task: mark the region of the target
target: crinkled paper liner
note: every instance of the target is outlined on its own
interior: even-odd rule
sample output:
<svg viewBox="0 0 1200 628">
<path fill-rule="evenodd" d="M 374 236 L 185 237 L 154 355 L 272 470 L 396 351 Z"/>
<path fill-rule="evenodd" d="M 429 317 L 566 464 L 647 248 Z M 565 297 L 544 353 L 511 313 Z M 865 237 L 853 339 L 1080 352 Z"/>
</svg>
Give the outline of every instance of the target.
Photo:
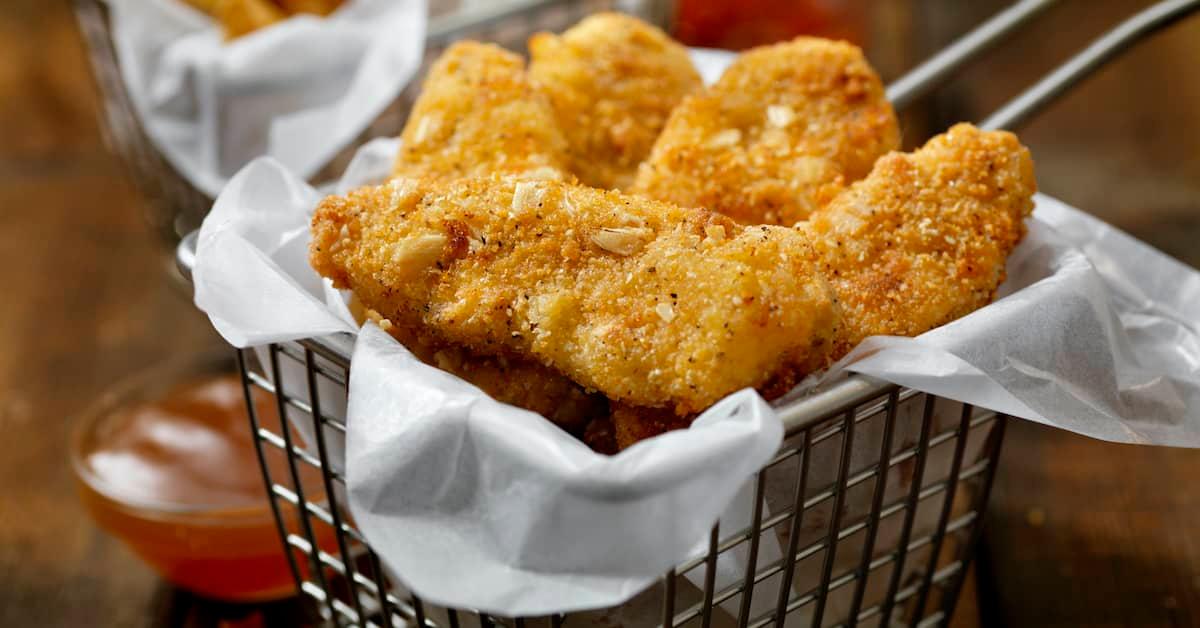
<svg viewBox="0 0 1200 628">
<path fill-rule="evenodd" d="M 392 102 L 421 64 L 425 27 L 425 0 L 349 0 L 330 17 L 296 16 L 226 43 L 217 23 L 182 0 L 106 0 L 110 8 L 111 30 L 122 78 L 144 130 L 171 165 L 200 190 L 214 197 L 232 175 L 257 156 L 271 156 L 303 178 L 310 177 L 353 140 Z"/>
</svg>

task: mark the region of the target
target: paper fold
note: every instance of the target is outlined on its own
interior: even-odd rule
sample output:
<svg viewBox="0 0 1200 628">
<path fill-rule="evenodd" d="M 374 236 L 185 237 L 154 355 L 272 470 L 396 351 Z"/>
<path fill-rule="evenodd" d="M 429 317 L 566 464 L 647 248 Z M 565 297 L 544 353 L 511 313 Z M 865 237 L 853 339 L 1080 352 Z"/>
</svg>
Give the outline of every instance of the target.
<svg viewBox="0 0 1200 628">
<path fill-rule="evenodd" d="M 598 455 L 536 414 L 494 401 L 472 385 L 420 362 L 378 328 L 368 324 L 360 333 L 353 358 L 347 451 L 351 508 L 359 527 L 411 588 L 425 599 L 457 608 L 470 599 L 478 609 L 514 615 L 529 615 L 612 606 L 639 591 L 692 551 L 750 475 L 766 463 L 779 447 L 783 429 L 774 414 L 755 392 L 747 390 L 730 396 L 699 417 L 694 427 L 640 443 L 613 457 Z"/>
<path fill-rule="evenodd" d="M 179 0 L 106 0 L 110 9 L 111 30 L 122 78 L 144 130 L 171 165 L 201 191 L 215 197 L 230 176 L 258 155 L 272 156 L 304 179 L 310 177 L 367 128 L 394 99 L 420 66 L 424 48 L 425 0 L 349 0 L 328 18 L 300 15 L 226 43 L 216 22 Z"/>
</svg>

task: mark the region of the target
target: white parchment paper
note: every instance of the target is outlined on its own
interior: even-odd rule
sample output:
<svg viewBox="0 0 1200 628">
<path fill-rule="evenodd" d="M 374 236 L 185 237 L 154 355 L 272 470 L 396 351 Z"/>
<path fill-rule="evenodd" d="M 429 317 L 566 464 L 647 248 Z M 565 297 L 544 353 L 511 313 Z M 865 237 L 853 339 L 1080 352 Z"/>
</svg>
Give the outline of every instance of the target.
<svg viewBox="0 0 1200 628">
<path fill-rule="evenodd" d="M 135 109 L 151 140 L 178 171 L 200 190 L 214 197 L 230 177 L 256 156 L 271 156 L 303 178 L 310 177 L 369 125 L 396 96 L 418 68 L 424 51 L 425 0 L 349 0 L 327 19 L 303 14 L 228 42 L 212 19 L 179 0 L 109 0 L 111 29 L 122 76 Z"/>
<path fill-rule="evenodd" d="M 628 599 L 670 567 L 702 551 L 710 527 L 719 516 L 725 529 L 740 529 L 748 512 L 746 481 L 778 448 L 781 427 L 766 404 L 750 390 L 730 395 L 687 429 L 643 442 L 614 457 L 598 456 L 535 414 L 494 401 L 469 384 L 418 361 L 390 337 L 369 324 L 359 333 L 341 295 L 312 271 L 306 259 L 310 214 L 322 195 L 278 160 L 256 159 L 229 182 L 200 231 L 193 276 L 196 302 L 230 343 L 240 347 L 338 332 L 358 333 L 350 382 L 346 455 L 350 508 L 369 542 L 406 586 L 432 602 L 511 615 L 531 615 L 612 606 Z M 1027 237 L 1008 261 L 1009 278 L 995 304 L 917 338 L 870 338 L 826 374 L 804 383 L 803 389 L 819 387 L 853 370 L 936 394 L 1110 441 L 1200 447 L 1200 274 L 1083 213 L 1046 196 L 1039 196 Z M 385 178 L 398 147 L 396 140 L 377 140 L 362 148 L 333 192 Z M 728 553 L 718 563 L 718 586 L 742 574 Z M 776 556 L 779 550 L 764 538 L 764 555 Z M 720 73 L 706 65 L 705 77 Z"/>
<path fill-rule="evenodd" d="M 877 337 L 866 340 L 840 363 L 839 367 L 1108 441 L 1191 447 L 1200 446 L 1200 274 L 1112 227 L 1049 197 L 1039 195 L 1029 234 L 1008 261 L 1008 278 L 996 303 L 916 338 Z"/>
</svg>

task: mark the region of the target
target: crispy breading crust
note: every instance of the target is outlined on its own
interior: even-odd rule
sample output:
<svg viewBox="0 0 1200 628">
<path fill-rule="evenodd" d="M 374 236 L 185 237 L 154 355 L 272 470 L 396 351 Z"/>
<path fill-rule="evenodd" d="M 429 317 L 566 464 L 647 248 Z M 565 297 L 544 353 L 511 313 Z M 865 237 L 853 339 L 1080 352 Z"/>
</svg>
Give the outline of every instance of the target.
<svg viewBox="0 0 1200 628">
<path fill-rule="evenodd" d="M 540 364 L 526 359 L 477 355 L 461 347 L 438 342 L 427 334 L 422 334 L 415 330 L 397 326 L 377 312 L 364 306 L 355 295 L 350 300 L 349 309 L 360 324 L 370 320 L 394 337 L 420 360 L 464 379 L 499 401 L 527 409 L 540 414 L 565 430 L 582 438 L 584 429 L 593 422 L 607 419 L 609 412 L 607 400 L 601 395 L 588 392 L 565 377 Z"/>
<path fill-rule="evenodd" d="M 645 159 L 673 109 L 684 96 L 699 89 L 703 85 L 684 48 L 660 30 L 633 17 L 616 13 L 600 13 L 586 18 L 559 36 L 547 33 L 536 34 L 528 41 L 531 58 L 530 73 L 539 90 L 547 95 L 570 146 L 571 169 L 585 184 L 607 189 L 625 189 L 632 183 L 639 163 Z"/>
<path fill-rule="evenodd" d="M 519 175 L 529 178 L 562 178 L 568 172 L 567 145 L 546 99 L 532 88 L 521 57 L 494 45 L 463 40 L 449 47 L 433 65 L 401 135 L 401 149 L 393 170 L 395 176 L 454 179 L 471 176 L 487 176 L 495 173 Z"/>
<path fill-rule="evenodd" d="M 686 209 L 637 197 L 554 182 L 495 178 L 444 183 L 403 179 L 324 200 L 313 217 L 312 265 L 338 287 L 351 287 L 362 301 L 398 325 L 431 330 L 445 340 L 484 354 L 528 356 L 613 399 L 640 406 L 669 408 L 681 415 L 701 411 L 731 391 L 759 384 L 824 352 L 837 317 L 835 303 L 801 233 L 780 227 L 741 227 L 724 217 L 704 210 Z"/>
<path fill-rule="evenodd" d="M 566 142 L 553 119 L 548 102 L 531 88 L 520 57 L 495 46 L 467 41 L 454 44 L 434 63 L 402 135 L 402 148 L 392 172 L 397 176 L 420 176 L 450 180 L 472 175 L 506 173 L 532 178 L 558 178 L 566 176 Z M 427 330 L 413 327 L 399 327 L 375 313 L 387 330 L 421 359 L 471 382 L 497 400 L 535 411 L 578 436 L 593 418 L 607 414 L 607 401 L 600 395 L 590 394 L 564 376 L 536 362 L 524 358 L 479 355 L 463 347 L 435 340 Z"/>
<path fill-rule="evenodd" d="M 1006 258 L 1026 232 L 1023 219 L 1031 214 L 1036 184 L 1031 156 L 1011 132 L 984 132 L 968 124 L 959 124 L 911 154 L 892 153 L 879 160 L 869 177 L 857 183 L 800 227 L 811 239 L 842 306 L 842 320 L 831 360 L 842 356 L 869 335 L 914 336 L 959 318 L 989 303 L 1005 276 Z"/>
<path fill-rule="evenodd" d="M 887 100 L 879 77 L 866 61 L 860 49 L 848 43 L 802 37 L 789 42 L 753 49 L 739 56 L 711 89 L 685 99 L 674 111 L 646 162 L 642 165 L 632 191 L 680 205 L 709 208 L 748 224 L 794 225 L 840 192 L 845 184 L 867 175 L 876 159 L 899 145 L 899 131 L 895 114 Z"/>
<path fill-rule="evenodd" d="M 610 417 L 598 418 L 592 422 L 603 424 L 606 420 L 610 425 L 617 450 L 622 450 L 640 441 L 672 430 L 689 428 L 696 414 L 681 416 L 666 409 L 641 407 L 624 404 L 612 404 Z M 589 426 L 590 430 L 594 432 L 599 428 Z"/>
<path fill-rule="evenodd" d="M 872 173 L 798 228 L 811 238 L 821 257 L 822 266 L 842 305 L 842 322 L 829 352 L 809 367 L 783 371 L 758 389 L 768 400 L 786 393 L 805 374 L 841 357 L 869 335 L 917 335 L 965 315 L 989 303 L 1003 278 L 1006 259 L 1026 231 L 1022 220 L 1030 214 L 1036 185 L 1030 155 L 1010 132 L 984 132 L 964 123 L 933 139 L 915 154 L 890 154 L 879 161 Z M 596 446 L 606 446 L 608 434 L 619 450 L 668 430 L 687 428 L 693 419 L 656 409 L 614 404 L 610 417 L 595 418 L 584 433 L 596 435 Z"/>
</svg>

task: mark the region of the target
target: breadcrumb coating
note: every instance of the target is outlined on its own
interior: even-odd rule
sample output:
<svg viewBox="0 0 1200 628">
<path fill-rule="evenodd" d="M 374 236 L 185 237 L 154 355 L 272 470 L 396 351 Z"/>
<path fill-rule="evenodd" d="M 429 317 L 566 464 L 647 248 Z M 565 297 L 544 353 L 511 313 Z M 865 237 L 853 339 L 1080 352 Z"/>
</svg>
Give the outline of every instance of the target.
<svg viewBox="0 0 1200 628">
<path fill-rule="evenodd" d="M 703 84 L 688 56 L 686 49 L 655 27 L 630 16 L 617 13 L 600 13 L 586 18 L 559 36 L 547 33 L 535 34 L 529 41 L 531 75 L 538 89 L 547 95 L 569 144 L 571 169 L 585 184 L 606 189 L 625 189 L 632 184 L 639 163 L 645 159 L 673 109 L 684 96 L 698 90 Z"/>
<path fill-rule="evenodd" d="M 695 414 L 682 416 L 665 409 L 640 407 L 623 404 L 613 404 L 610 416 L 606 418 L 599 418 L 593 423 L 602 423 L 606 420 L 609 422 L 617 450 L 622 450 L 640 441 L 672 430 L 688 428 L 695 418 Z M 598 428 L 590 428 L 594 431 Z"/>
<path fill-rule="evenodd" d="M 362 305 L 356 296 L 352 296 L 349 305 L 351 311 L 360 324 L 370 320 L 394 337 L 420 360 L 457 376 L 479 388 L 494 399 L 538 413 L 565 430 L 580 437 L 587 426 L 598 420 L 607 420 L 609 412 L 607 400 L 601 395 L 588 392 L 567 378 L 538 363 L 526 359 L 477 355 L 461 347 L 438 342 L 428 334 L 395 325 L 377 312 Z"/>
<path fill-rule="evenodd" d="M 716 213 L 674 206 L 620 193 L 548 181 L 519 181 L 497 177 L 448 183 L 407 179 L 326 198 L 312 219 L 311 265 L 340 288 L 351 288 L 365 304 L 401 327 L 430 330 L 444 341 L 487 355 L 511 355 L 535 360 L 606 396 L 629 404 L 670 409 L 681 415 L 698 412 L 737 389 L 760 385 L 783 371 L 809 364 L 814 354 L 824 355 L 837 318 L 837 306 L 801 232 L 773 226 L 743 227 Z"/>
<path fill-rule="evenodd" d="M 434 64 L 402 134 L 402 148 L 393 169 L 394 176 L 417 176 L 451 180 L 464 177 L 505 173 L 530 178 L 558 178 L 566 176 L 566 143 L 553 118 L 547 101 L 530 87 L 522 58 L 495 46 L 466 41 L 451 45 Z M 425 328 L 396 326 L 373 310 L 367 310 L 381 325 L 423 361 L 448 371 L 475 385 L 497 400 L 537 412 L 570 432 L 581 435 L 583 429 L 593 418 L 607 414 L 607 402 L 601 395 L 591 394 L 564 376 L 530 359 L 480 355 L 463 347 L 437 340 Z"/>
<path fill-rule="evenodd" d="M 911 154 L 893 153 L 881 158 L 869 176 L 851 187 L 799 228 L 810 237 L 842 307 L 842 320 L 830 360 L 837 359 L 871 335 L 914 336 L 954 320 L 990 303 L 1005 277 L 1006 258 L 1027 231 L 1023 221 L 1032 212 L 1036 184 L 1030 152 L 1009 132 L 980 130 L 968 124 L 958 124 Z"/>
<path fill-rule="evenodd" d="M 684 206 L 709 208 L 747 224 L 772 224 L 792 226 L 832 199 L 848 183 L 867 175 L 876 159 L 899 145 L 898 123 L 878 75 L 867 62 L 859 48 L 847 43 L 803 36 L 789 42 L 753 49 L 740 55 L 711 88 L 687 98 L 675 109 L 643 166 L 631 191 Z"/>
<path fill-rule="evenodd" d="M 567 145 L 546 99 L 532 88 L 521 57 L 494 45 L 463 40 L 450 46 L 432 66 L 401 135 L 401 148 L 393 170 L 395 176 L 451 179 L 496 174 L 508 174 L 531 178 L 561 178 L 568 172 Z"/>
<path fill-rule="evenodd" d="M 757 388 L 769 400 L 791 390 L 803 375 L 843 356 L 870 335 L 914 336 L 954 320 L 990 303 L 1003 278 L 1007 257 L 1025 233 L 1024 218 L 1031 213 L 1036 186 L 1030 154 L 1010 132 L 984 132 L 963 123 L 933 139 L 913 154 L 890 154 L 879 161 L 872 173 L 798 227 L 811 239 L 842 307 L 842 319 L 829 352 L 809 367 L 784 371 Z M 614 404 L 609 417 L 594 418 L 584 434 L 607 436 L 618 449 L 669 430 L 687 428 L 694 416 L 680 416 L 657 409 Z M 592 447 L 608 444 L 597 438 Z"/>
</svg>

